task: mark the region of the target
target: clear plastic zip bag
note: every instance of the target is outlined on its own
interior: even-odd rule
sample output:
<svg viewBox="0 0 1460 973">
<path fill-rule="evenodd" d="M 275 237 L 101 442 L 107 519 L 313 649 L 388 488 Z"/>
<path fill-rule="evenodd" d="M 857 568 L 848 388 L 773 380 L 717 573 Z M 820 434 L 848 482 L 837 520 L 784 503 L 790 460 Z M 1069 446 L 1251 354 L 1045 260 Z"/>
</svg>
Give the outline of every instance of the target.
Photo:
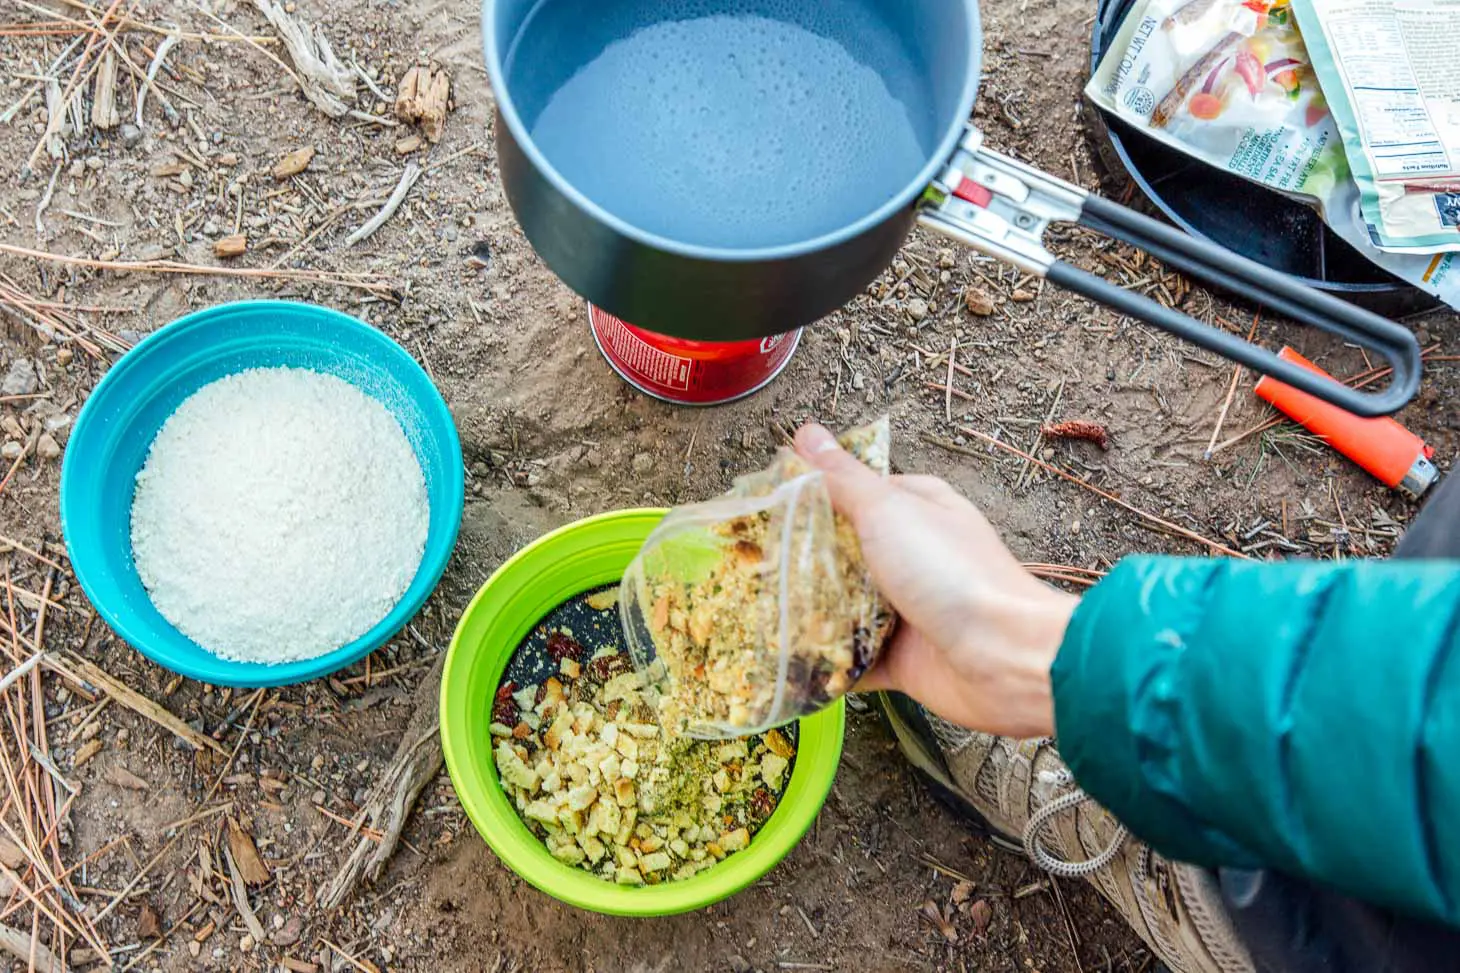
<svg viewBox="0 0 1460 973">
<path fill-rule="evenodd" d="M 879 596 L 866 569 L 853 525 L 833 511 L 823 476 L 786 448 L 767 470 L 741 477 L 725 497 L 674 509 L 657 528 L 623 577 L 619 602 L 629 650 L 666 732 L 710 739 L 743 737 L 812 714 L 846 693 L 877 660 L 895 624 L 895 616 Z M 888 473 L 890 432 L 886 418 L 841 436 L 841 444 L 878 473 Z"/>
</svg>

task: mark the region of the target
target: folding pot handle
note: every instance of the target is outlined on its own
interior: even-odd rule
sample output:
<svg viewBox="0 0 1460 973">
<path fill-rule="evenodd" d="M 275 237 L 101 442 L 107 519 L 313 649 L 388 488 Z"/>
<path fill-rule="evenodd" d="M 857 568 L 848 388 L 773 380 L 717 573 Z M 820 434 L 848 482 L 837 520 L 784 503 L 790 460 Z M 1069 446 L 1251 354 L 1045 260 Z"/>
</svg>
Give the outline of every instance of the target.
<svg viewBox="0 0 1460 973">
<path fill-rule="evenodd" d="M 1297 282 L 1284 275 L 1209 242 L 1198 239 L 983 147 L 981 134 L 972 127 L 941 180 L 930 189 L 922 213 L 923 223 L 972 247 L 1169 332 L 1362 417 L 1387 415 L 1405 406 L 1417 392 L 1422 368 L 1420 347 L 1411 332 L 1400 325 Z M 1059 260 L 1043 246 L 1042 237 L 1050 222 L 1075 222 L 1134 245 L 1179 270 L 1249 298 L 1299 322 L 1319 328 L 1381 355 L 1394 371 L 1390 385 L 1379 393 L 1363 393 L 1294 365 L 1257 346 Z"/>
</svg>

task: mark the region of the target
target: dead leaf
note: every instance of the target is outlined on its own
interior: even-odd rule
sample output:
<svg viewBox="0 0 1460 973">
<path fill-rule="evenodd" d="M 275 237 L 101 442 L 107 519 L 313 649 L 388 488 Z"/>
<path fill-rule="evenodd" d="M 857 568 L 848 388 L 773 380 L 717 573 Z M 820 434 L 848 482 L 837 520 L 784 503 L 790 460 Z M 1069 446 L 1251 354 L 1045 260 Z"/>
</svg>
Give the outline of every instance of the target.
<svg viewBox="0 0 1460 973">
<path fill-rule="evenodd" d="M 160 919 L 155 909 L 148 903 L 144 902 L 141 907 L 137 925 L 137 938 L 142 939 L 155 939 L 161 937 L 162 931 Z"/>
<path fill-rule="evenodd" d="M 955 905 L 962 905 L 969 900 L 975 888 L 974 882 L 966 880 L 960 880 L 952 890 L 951 899 Z"/>
<path fill-rule="evenodd" d="M 112 783 L 122 788 L 139 791 L 145 791 L 150 789 L 148 782 L 133 773 L 121 765 L 113 765 L 106 773 L 106 778 Z"/>
<path fill-rule="evenodd" d="M 933 924 L 950 944 L 956 944 L 959 938 L 956 928 L 948 920 L 933 900 L 929 899 L 924 901 L 921 911 L 922 915 Z"/>
<path fill-rule="evenodd" d="M 272 170 L 273 179 L 281 181 L 289 178 L 302 172 L 308 167 L 314 156 L 316 151 L 313 146 L 306 146 L 289 153 L 282 157 Z"/>
<path fill-rule="evenodd" d="M 103 744 L 100 739 L 93 739 L 81 745 L 76 752 L 73 763 L 73 769 L 79 768 L 101 751 Z"/>
<path fill-rule="evenodd" d="M 992 917 L 992 909 L 986 900 L 981 899 L 974 902 L 969 910 L 974 926 L 975 935 L 981 938 L 985 935 Z"/>
<path fill-rule="evenodd" d="M 251 836 L 230 818 L 227 827 L 227 842 L 235 863 L 244 882 L 251 886 L 258 886 L 267 883 L 270 877 L 270 871 L 263 861 Z"/>
<path fill-rule="evenodd" d="M 7 838 L 0 836 L 0 863 L 13 870 L 19 869 L 27 863 L 28 859 L 23 850 Z"/>
</svg>

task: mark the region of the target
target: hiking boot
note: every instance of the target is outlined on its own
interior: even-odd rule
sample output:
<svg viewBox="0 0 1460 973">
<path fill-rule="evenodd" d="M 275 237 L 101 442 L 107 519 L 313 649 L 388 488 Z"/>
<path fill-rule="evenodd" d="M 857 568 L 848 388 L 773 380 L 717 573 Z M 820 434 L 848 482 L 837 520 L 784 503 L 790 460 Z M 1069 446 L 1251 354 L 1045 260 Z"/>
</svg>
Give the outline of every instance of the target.
<svg viewBox="0 0 1460 973">
<path fill-rule="evenodd" d="M 937 795 L 999 845 L 1025 853 L 1039 867 L 1057 877 L 1088 879 L 1124 918 L 1158 958 L 1176 973 L 1251 973 L 1253 965 L 1227 916 L 1214 875 L 1204 869 L 1166 860 L 1134 837 L 1111 815 L 1080 789 L 1049 738 L 1021 741 L 969 731 L 939 719 L 902 694 L 879 693 L 877 702 L 903 753 L 931 784 Z"/>
</svg>

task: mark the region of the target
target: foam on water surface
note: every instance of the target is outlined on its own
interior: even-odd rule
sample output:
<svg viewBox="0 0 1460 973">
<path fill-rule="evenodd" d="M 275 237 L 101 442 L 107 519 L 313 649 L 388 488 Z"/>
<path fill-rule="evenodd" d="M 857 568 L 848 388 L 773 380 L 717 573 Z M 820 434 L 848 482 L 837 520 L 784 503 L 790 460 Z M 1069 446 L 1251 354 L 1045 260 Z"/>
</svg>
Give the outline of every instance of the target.
<svg viewBox="0 0 1460 973">
<path fill-rule="evenodd" d="M 588 198 L 638 228 L 690 245 L 745 249 L 792 244 L 833 232 L 871 213 L 902 190 L 927 161 L 934 140 L 932 108 L 918 64 L 867 0 L 824 0 L 816 4 L 718 0 L 544 0 L 518 34 L 506 64 L 514 99 L 534 142 L 556 170 Z"/>
</svg>

